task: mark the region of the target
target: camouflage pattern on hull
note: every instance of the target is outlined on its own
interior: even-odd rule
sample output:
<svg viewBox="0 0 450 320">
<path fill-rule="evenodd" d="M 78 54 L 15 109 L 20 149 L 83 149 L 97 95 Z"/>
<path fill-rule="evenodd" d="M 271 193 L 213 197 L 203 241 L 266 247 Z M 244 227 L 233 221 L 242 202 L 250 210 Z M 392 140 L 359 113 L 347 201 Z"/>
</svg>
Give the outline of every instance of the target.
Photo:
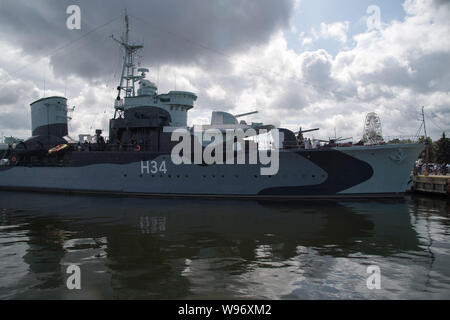
<svg viewBox="0 0 450 320">
<path fill-rule="evenodd" d="M 260 164 L 230 165 L 173 165 L 169 154 L 147 153 L 94 152 L 74 153 L 70 164 L 65 166 L 41 166 L 31 167 L 23 166 L 1 167 L 0 172 L 0 188 L 7 190 L 18 190 L 93 193 L 101 193 L 115 195 L 202 197 L 261 198 L 314 198 L 377 197 L 396 196 L 404 193 L 415 161 L 425 146 L 418 144 L 400 145 L 360 146 L 306 150 L 279 150 L 279 172 L 272 176 L 260 175 Z"/>
</svg>

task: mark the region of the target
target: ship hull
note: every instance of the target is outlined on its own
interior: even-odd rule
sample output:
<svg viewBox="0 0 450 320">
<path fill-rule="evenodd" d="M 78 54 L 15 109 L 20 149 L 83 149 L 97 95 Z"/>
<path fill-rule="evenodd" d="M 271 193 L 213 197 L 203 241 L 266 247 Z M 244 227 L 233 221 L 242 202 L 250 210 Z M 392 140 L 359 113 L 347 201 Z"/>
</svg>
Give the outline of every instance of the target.
<svg viewBox="0 0 450 320">
<path fill-rule="evenodd" d="M 6 167 L 0 168 L 0 188 L 4 190 L 17 190 L 55 192 L 67 192 L 118 195 L 143 196 L 186 197 L 289 199 L 325 199 L 383 197 L 401 196 L 405 192 L 414 163 L 425 146 L 417 144 L 402 145 L 362 146 L 309 150 L 279 150 L 279 172 L 274 176 L 265 176 L 260 174 L 261 164 L 217 165 L 173 164 L 169 154 L 147 153 L 119 153 L 111 154 L 96 152 L 79 153 L 68 166 L 57 167 L 25 166 Z"/>
</svg>

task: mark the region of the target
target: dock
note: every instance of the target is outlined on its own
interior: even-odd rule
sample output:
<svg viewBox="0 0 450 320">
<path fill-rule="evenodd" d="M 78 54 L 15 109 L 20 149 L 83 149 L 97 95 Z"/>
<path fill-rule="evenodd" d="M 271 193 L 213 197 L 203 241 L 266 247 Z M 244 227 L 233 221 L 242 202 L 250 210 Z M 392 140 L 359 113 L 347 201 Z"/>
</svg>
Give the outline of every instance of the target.
<svg viewBox="0 0 450 320">
<path fill-rule="evenodd" d="M 430 193 L 440 195 L 445 195 L 450 196 L 450 175 L 443 176 L 441 175 L 431 175 L 427 176 L 423 175 L 419 175 L 413 177 L 414 185 L 414 191 L 417 192 Z"/>
</svg>

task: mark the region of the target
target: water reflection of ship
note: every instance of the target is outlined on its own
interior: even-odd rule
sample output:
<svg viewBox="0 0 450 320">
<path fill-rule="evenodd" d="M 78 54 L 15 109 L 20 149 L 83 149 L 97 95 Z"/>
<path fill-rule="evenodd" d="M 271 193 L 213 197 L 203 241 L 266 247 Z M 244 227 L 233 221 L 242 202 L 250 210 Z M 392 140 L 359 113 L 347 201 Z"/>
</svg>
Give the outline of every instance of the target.
<svg viewBox="0 0 450 320">
<path fill-rule="evenodd" d="M 426 283 L 427 287 L 431 282 L 431 275 L 432 271 L 438 272 L 441 271 L 445 274 L 446 272 L 442 270 L 434 270 L 434 266 L 436 259 L 434 251 L 432 250 L 434 239 L 442 239 L 442 233 L 447 234 L 450 227 L 449 215 L 450 211 L 450 199 L 421 196 L 417 196 L 411 199 L 414 204 L 410 209 L 412 216 L 414 225 L 418 226 L 421 225 L 426 229 L 421 234 L 421 242 L 429 257 L 429 265 L 427 269 Z M 445 265 L 445 269 L 447 269 L 447 265 Z"/>
<path fill-rule="evenodd" d="M 64 226 L 53 219 L 38 219 L 26 225 L 28 232 L 28 244 L 29 248 L 23 257 L 24 262 L 29 265 L 29 269 L 36 277 L 37 282 L 36 289 L 46 289 L 57 288 L 64 284 L 64 275 L 61 271 L 62 269 L 60 263 L 66 253 L 62 245 L 64 240 L 63 233 Z"/>
<path fill-rule="evenodd" d="M 202 279 L 209 283 L 214 283 L 214 277 L 225 278 L 229 275 L 243 275 L 255 267 L 255 262 L 281 262 L 294 259 L 302 260 L 303 251 L 314 250 L 316 254 L 337 257 L 347 257 L 352 254 L 389 256 L 403 251 L 421 251 L 416 233 L 411 227 L 408 206 L 402 201 L 362 203 L 312 203 L 236 202 L 190 201 L 155 199 L 132 199 L 85 197 L 74 197 L 12 193 L 0 193 L 0 204 L 2 208 L 25 210 L 17 218 L 26 220 L 30 247 L 24 260 L 33 273 L 40 274 L 43 288 L 61 284 L 60 266 L 68 241 L 75 239 L 105 239 L 104 266 L 111 274 L 111 284 L 116 298 L 174 298 L 189 295 L 193 279 Z M 317 266 L 314 261 L 309 261 L 305 267 L 309 274 L 319 277 L 333 266 Z"/>
</svg>

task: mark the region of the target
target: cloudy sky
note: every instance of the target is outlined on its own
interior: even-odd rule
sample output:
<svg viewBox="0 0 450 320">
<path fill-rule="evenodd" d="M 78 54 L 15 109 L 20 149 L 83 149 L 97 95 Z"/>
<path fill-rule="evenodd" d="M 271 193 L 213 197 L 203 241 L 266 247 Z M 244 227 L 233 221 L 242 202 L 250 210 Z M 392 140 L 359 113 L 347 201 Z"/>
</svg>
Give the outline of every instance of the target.
<svg viewBox="0 0 450 320">
<path fill-rule="evenodd" d="M 118 45 L 111 40 L 111 33 L 119 37 L 123 31 L 123 15 L 125 7 L 130 17 L 132 39 L 146 46 L 139 54 L 140 66 L 150 68 L 149 78 L 159 86 L 159 94 L 173 89 L 191 91 L 198 95 L 198 99 L 188 118 L 188 123 L 208 123 L 212 110 L 223 110 L 234 113 L 258 110 L 260 114 L 247 118 L 249 122 L 265 122 L 292 129 L 321 127 L 314 137 L 327 138 L 336 135 L 361 139 L 365 114 L 375 112 L 381 117 L 384 136 L 414 136 L 419 128 L 421 106 L 425 106 L 428 134 L 437 140 L 444 130 L 450 135 L 450 0 L 168 0 L 128 1 L 114 0 L 56 1 L 0 0 L 0 134 L 7 136 L 29 137 L 30 133 L 30 102 L 45 96 L 66 95 L 70 106 L 76 106 L 70 125 L 70 135 L 75 137 L 80 133 L 93 133 L 96 128 L 108 129 L 108 120 L 114 113 L 113 104 L 120 75 L 122 54 Z M 77 4 L 81 10 L 81 29 L 67 29 L 67 6 Z"/>
</svg>

